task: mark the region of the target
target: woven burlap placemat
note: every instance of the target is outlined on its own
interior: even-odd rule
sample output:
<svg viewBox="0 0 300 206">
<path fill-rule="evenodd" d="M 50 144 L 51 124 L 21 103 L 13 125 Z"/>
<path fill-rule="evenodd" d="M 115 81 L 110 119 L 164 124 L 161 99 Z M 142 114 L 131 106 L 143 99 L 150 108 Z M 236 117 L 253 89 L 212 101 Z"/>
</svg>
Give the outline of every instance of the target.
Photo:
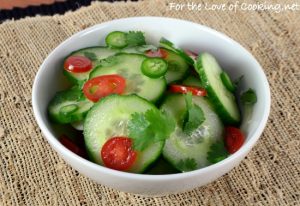
<svg viewBox="0 0 300 206">
<path fill-rule="evenodd" d="M 9 21 L 0 25 L 0 205 L 300 205 L 300 98 L 300 11 L 283 11 L 278 13 L 270 11 L 247 11 L 239 10 L 235 12 L 223 11 L 190 11 L 184 10 L 180 11 L 170 10 L 166 1 L 152 0 L 135 3 L 95 3 L 88 7 L 62 16 L 28 18 L 17 21 Z M 71 35 L 89 26 L 113 19 L 131 16 L 146 16 L 166 16 L 185 19 L 212 27 L 232 37 L 253 53 L 263 67 L 271 86 L 272 100 L 271 114 L 266 128 L 259 142 L 239 166 L 214 182 L 203 187 L 185 193 L 156 198 L 145 197 L 119 192 L 101 185 L 94 183 L 71 168 L 53 151 L 42 136 L 34 118 L 31 103 L 31 90 L 34 78 L 39 67 L 50 51 Z M 252 4 L 257 1 L 247 1 Z"/>
</svg>

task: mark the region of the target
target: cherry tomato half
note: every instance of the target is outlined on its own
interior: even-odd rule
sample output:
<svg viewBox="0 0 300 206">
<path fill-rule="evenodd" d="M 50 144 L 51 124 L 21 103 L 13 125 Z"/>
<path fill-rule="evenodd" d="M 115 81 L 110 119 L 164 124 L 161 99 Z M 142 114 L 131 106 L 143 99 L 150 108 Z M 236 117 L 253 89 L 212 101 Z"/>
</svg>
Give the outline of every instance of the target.
<svg viewBox="0 0 300 206">
<path fill-rule="evenodd" d="M 206 90 L 202 88 L 189 86 L 180 85 L 176 85 L 174 84 L 169 86 L 169 90 L 174 93 L 181 93 L 185 94 L 189 92 L 193 93 L 192 94 L 192 95 L 199 96 L 206 96 L 207 94 Z"/>
<path fill-rule="evenodd" d="M 111 94 L 121 94 L 125 91 L 126 81 L 122 76 L 114 74 L 112 75 L 105 75 L 96 77 L 89 80 L 84 84 L 83 88 L 83 92 L 86 97 L 90 100 L 94 102 L 96 102 L 101 98 L 107 96 Z"/>
<path fill-rule="evenodd" d="M 68 149 L 74 153 L 82 157 L 85 157 L 85 153 L 84 149 L 81 148 L 74 143 L 68 136 L 64 135 L 62 135 L 59 139 L 59 140 L 61 143 L 62 144 Z"/>
<path fill-rule="evenodd" d="M 146 56 L 151 57 L 157 57 L 165 59 L 168 55 L 168 52 L 166 50 L 159 48 L 159 49 L 155 51 L 151 50 L 150 50 L 146 52 Z"/>
<path fill-rule="evenodd" d="M 92 64 L 91 60 L 83 56 L 71 56 L 67 58 L 64 63 L 64 69 L 70 72 L 77 73 L 81 73 L 86 72 L 92 69 Z"/>
<path fill-rule="evenodd" d="M 137 156 L 137 152 L 132 149 L 132 145 L 133 143 L 131 138 L 125 137 L 112 137 L 104 144 L 101 150 L 101 157 L 105 166 L 109 168 L 123 171 L 128 169 L 133 165 L 135 161 Z"/>
<path fill-rule="evenodd" d="M 240 129 L 233 127 L 226 127 L 225 130 L 225 144 L 228 151 L 231 154 L 235 153 L 243 144 L 245 139 L 244 135 L 241 131 Z"/>
</svg>

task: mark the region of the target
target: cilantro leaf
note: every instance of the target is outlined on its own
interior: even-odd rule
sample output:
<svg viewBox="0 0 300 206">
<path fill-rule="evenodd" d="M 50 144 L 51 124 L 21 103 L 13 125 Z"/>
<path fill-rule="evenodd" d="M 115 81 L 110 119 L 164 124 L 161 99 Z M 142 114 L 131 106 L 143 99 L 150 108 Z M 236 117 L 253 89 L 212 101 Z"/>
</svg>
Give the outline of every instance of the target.
<svg viewBox="0 0 300 206">
<path fill-rule="evenodd" d="M 155 132 L 155 136 L 154 138 L 158 140 L 163 140 L 171 134 L 175 128 L 175 121 L 171 116 L 161 112 L 158 110 L 147 110 L 145 114 L 146 119 L 150 122 L 150 124 L 149 128 L 151 128 L 151 130 Z"/>
<path fill-rule="evenodd" d="M 214 143 L 210 146 L 210 149 L 208 153 L 207 154 L 207 160 L 211 163 L 216 163 L 228 157 L 229 154 L 224 145 L 224 142 L 222 141 L 218 141 Z"/>
<path fill-rule="evenodd" d="M 109 56 L 109 57 L 99 60 L 97 64 L 102 66 L 109 67 L 107 66 L 112 66 L 118 63 L 118 60 L 116 56 Z"/>
<path fill-rule="evenodd" d="M 153 136 L 153 132 L 148 129 L 150 124 L 142 113 L 134 113 L 133 115 L 132 113 L 131 119 L 128 124 L 129 134 L 130 137 L 134 139 L 134 148 L 138 150 L 143 150 L 149 143 L 149 141 L 153 140 L 151 139 Z M 143 137 L 143 141 L 139 141 L 139 140 L 142 136 Z"/>
<path fill-rule="evenodd" d="M 174 44 L 170 41 L 163 37 L 160 40 L 160 46 L 164 48 L 168 49 L 176 53 L 183 58 L 184 58 L 187 63 L 191 65 L 194 65 L 194 61 L 190 56 L 186 54 L 186 52 L 181 49 L 177 48 L 175 48 Z"/>
<path fill-rule="evenodd" d="M 144 35 L 141 31 L 128 31 L 130 32 L 126 33 L 126 39 L 128 46 L 138 46 L 145 45 L 146 43 Z"/>
<path fill-rule="evenodd" d="M 176 167 L 180 170 L 184 172 L 191 171 L 197 169 L 197 164 L 195 160 L 196 159 L 190 158 L 186 158 L 188 159 L 181 159 L 176 165 Z"/>
<path fill-rule="evenodd" d="M 156 142 L 163 141 L 170 136 L 170 134 L 174 131 L 175 127 L 175 120 L 170 116 L 163 113 L 156 109 L 147 110 L 145 113 L 136 113 L 132 114 L 131 118 L 128 124 L 129 137 L 135 140 L 133 146 L 135 150 L 142 151 L 150 145 Z"/>
<path fill-rule="evenodd" d="M 88 58 L 92 61 L 96 61 L 97 59 L 97 57 L 95 53 L 89 52 L 84 52 L 83 55 Z"/>
<path fill-rule="evenodd" d="M 185 96 L 186 107 L 186 111 L 182 128 L 184 133 L 188 135 L 192 135 L 190 134 L 201 125 L 205 120 L 205 118 L 203 110 L 198 106 L 192 103 L 192 95 L 191 93 L 187 93 Z"/>
<path fill-rule="evenodd" d="M 248 104 L 252 105 L 256 103 L 257 102 L 257 98 L 256 94 L 254 90 L 250 88 L 251 89 L 249 89 L 241 95 L 241 102 L 244 104 Z"/>
</svg>

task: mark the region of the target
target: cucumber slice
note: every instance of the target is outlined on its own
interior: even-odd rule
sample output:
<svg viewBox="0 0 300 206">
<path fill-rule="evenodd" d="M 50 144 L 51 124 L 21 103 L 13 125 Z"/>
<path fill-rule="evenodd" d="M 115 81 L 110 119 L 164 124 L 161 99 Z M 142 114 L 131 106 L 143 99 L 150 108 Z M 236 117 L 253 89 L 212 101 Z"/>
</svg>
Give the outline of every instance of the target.
<svg viewBox="0 0 300 206">
<path fill-rule="evenodd" d="M 126 79 L 126 86 L 124 94 L 136 94 L 150 101 L 154 102 L 159 99 L 164 92 L 166 88 L 166 83 L 164 78 L 153 79 L 146 76 L 142 74 L 141 69 L 142 62 L 147 58 L 143 55 L 135 54 L 128 54 L 122 53 L 114 56 L 111 64 L 105 65 L 101 65 L 93 70 L 90 75 L 90 79 L 98 76 L 112 74 L 118 74 Z"/>
<path fill-rule="evenodd" d="M 189 76 L 185 79 L 183 80 L 182 84 L 187 86 L 200 87 L 202 88 L 203 87 L 201 81 L 199 77 L 198 78 L 194 76 L 191 75 Z"/>
<path fill-rule="evenodd" d="M 210 148 L 211 144 L 222 138 L 223 126 L 218 116 L 214 111 L 207 100 L 203 97 L 195 96 L 192 97 L 193 103 L 200 107 L 203 111 L 206 119 L 191 135 L 187 135 L 183 132 L 181 128 L 184 120 L 184 115 L 186 111 L 186 105 L 184 95 L 180 94 L 174 94 L 167 96 L 160 109 L 172 116 L 176 119 L 177 123 L 176 129 L 166 141 L 165 145 L 163 149 L 163 157 L 167 160 L 177 169 L 184 172 L 201 168 L 210 164 L 207 160 L 207 154 Z"/>
<path fill-rule="evenodd" d="M 161 38 L 160 42 L 160 46 L 167 49 L 172 51 L 174 52 L 183 58 L 188 64 L 192 65 L 194 64 L 194 60 L 184 51 L 182 49 L 176 48 L 175 47 L 173 43 L 168 40 L 164 38 Z"/>
<path fill-rule="evenodd" d="M 223 72 L 216 60 L 211 54 L 207 53 L 202 53 L 198 58 L 196 64 L 196 69 L 199 74 L 201 80 L 206 89 L 210 100 L 215 108 L 216 111 L 222 120 L 226 125 L 238 125 L 240 121 L 240 115 L 238 107 L 236 101 L 235 97 L 224 85 L 221 79 L 220 74 Z"/>
<path fill-rule="evenodd" d="M 181 56 L 170 50 L 164 48 L 161 50 L 164 50 L 167 54 L 167 56 L 163 59 L 167 61 L 168 65 L 168 70 L 165 76 L 168 84 L 182 79 L 186 76 L 188 72 L 189 66 L 186 62 Z"/>
<path fill-rule="evenodd" d="M 99 60 L 106 58 L 115 54 L 119 52 L 120 51 L 116 49 L 112 49 L 105 47 L 88 47 L 90 48 L 86 48 L 75 51 L 71 53 L 68 57 L 71 56 L 84 56 L 88 58 L 92 61 L 92 68 L 94 68 L 99 64 Z M 89 75 L 92 70 L 86 72 L 80 73 L 74 73 L 64 70 L 63 70 L 64 75 L 72 82 L 76 84 L 77 83 L 83 82 L 88 79 Z"/>
<path fill-rule="evenodd" d="M 86 118 L 84 124 L 84 137 L 86 145 L 87 150 L 92 161 L 101 165 L 103 165 L 102 159 L 100 155 L 100 152 L 103 145 L 110 137 L 123 136 L 128 136 L 127 125 L 128 121 L 131 119 L 131 115 L 136 112 L 143 113 L 150 109 L 158 110 L 154 105 L 143 99 L 135 95 L 119 96 L 121 95 L 112 95 L 102 99 L 91 109 Z M 138 152 L 137 160 L 128 172 L 141 173 L 152 163 L 160 156 L 162 148 L 163 148 L 164 142 L 156 142 L 149 146 L 142 152 Z"/>
<path fill-rule="evenodd" d="M 86 99 L 83 95 L 81 91 L 78 87 L 76 87 L 69 90 L 58 92 L 51 101 L 48 107 L 48 111 L 50 119 L 54 122 L 64 124 L 83 120 L 85 116 L 89 110 L 93 105 L 93 103 Z"/>
<path fill-rule="evenodd" d="M 109 33 L 105 39 L 105 41 L 107 45 L 108 46 L 112 48 L 119 48 L 119 49 L 123 48 L 127 46 L 127 40 L 126 33 L 124 32 L 119 31 L 115 31 L 110 33 Z"/>
<path fill-rule="evenodd" d="M 140 45 L 142 46 L 128 47 L 127 47 L 121 50 L 124 53 L 128 53 L 143 54 L 147 51 L 152 50 L 157 50 L 157 47 L 156 47 L 152 45 Z"/>
</svg>

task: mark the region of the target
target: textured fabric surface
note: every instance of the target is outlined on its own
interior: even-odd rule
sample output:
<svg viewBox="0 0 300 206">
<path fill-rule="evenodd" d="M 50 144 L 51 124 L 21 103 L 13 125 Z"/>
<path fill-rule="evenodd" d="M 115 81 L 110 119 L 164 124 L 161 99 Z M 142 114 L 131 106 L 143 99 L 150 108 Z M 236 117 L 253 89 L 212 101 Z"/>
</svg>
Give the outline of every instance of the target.
<svg viewBox="0 0 300 206">
<path fill-rule="evenodd" d="M 286 11 L 278 13 L 267 11 L 240 11 L 235 12 L 213 11 L 169 11 L 166 1 L 152 0 L 135 3 L 95 3 L 88 7 L 62 16 L 28 18 L 23 20 L 6 22 L 0 25 L 0 205 L 300 205 L 300 76 L 300 11 Z M 144 197 L 120 192 L 92 182 L 69 167 L 64 162 L 43 138 L 34 118 L 31 103 L 31 89 L 36 72 L 47 55 L 60 43 L 73 34 L 89 26 L 113 19 L 131 16 L 166 16 L 185 19 L 212 27 L 226 34 L 236 40 L 253 53 L 264 69 L 270 83 L 272 96 L 272 104 L 270 117 L 264 133 L 257 144 L 240 165 L 216 181 L 212 183 L 185 193 L 156 198 Z"/>
</svg>

